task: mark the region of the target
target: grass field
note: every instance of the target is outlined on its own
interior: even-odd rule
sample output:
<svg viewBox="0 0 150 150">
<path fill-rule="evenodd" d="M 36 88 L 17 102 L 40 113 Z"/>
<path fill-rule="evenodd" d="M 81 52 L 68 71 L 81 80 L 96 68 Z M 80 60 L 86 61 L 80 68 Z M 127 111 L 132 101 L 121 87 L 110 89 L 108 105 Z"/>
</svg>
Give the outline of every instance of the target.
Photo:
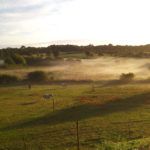
<svg viewBox="0 0 150 150">
<path fill-rule="evenodd" d="M 53 149 L 60 150 L 67 149 L 71 150 L 76 149 L 76 120 L 79 120 L 79 128 L 80 148 L 81 150 L 110 149 L 116 145 L 133 146 L 133 143 L 138 143 L 137 145 L 147 147 L 150 142 L 150 101 L 150 85 L 146 84 L 136 84 L 112 86 L 104 86 L 101 84 L 95 83 L 95 88 L 93 89 L 91 84 L 71 84 L 66 86 L 54 85 L 33 85 L 31 91 L 25 86 L 20 86 L 0 87 L 0 150 L 6 149 L 13 150 L 35 149 L 46 150 Z M 52 100 L 43 100 L 42 96 L 47 93 L 51 93 L 54 94 L 55 104 L 55 111 L 52 110 Z M 120 148 L 113 148 L 119 150 Z"/>
</svg>

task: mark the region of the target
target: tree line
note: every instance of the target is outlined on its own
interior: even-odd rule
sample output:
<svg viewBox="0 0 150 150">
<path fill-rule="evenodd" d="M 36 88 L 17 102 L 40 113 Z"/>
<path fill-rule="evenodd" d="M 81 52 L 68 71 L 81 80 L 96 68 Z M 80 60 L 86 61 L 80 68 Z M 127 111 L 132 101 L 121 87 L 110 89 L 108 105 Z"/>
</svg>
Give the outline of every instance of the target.
<svg viewBox="0 0 150 150">
<path fill-rule="evenodd" d="M 6 60 L 5 61 L 6 63 L 11 64 L 26 64 L 26 62 L 32 63 L 33 62 L 37 60 L 39 61 L 45 59 L 57 59 L 62 57 L 61 55 L 62 53 L 73 54 L 80 53 L 84 53 L 86 57 L 101 56 L 105 55 L 123 57 L 133 57 L 146 58 L 150 58 L 150 45 L 132 46 L 125 46 L 117 45 L 115 46 L 111 44 L 107 45 L 101 45 L 97 46 L 91 45 L 84 46 L 70 45 L 51 45 L 47 47 L 28 47 L 22 46 L 19 48 L 9 48 L 11 47 L 0 49 L 0 59 Z"/>
</svg>

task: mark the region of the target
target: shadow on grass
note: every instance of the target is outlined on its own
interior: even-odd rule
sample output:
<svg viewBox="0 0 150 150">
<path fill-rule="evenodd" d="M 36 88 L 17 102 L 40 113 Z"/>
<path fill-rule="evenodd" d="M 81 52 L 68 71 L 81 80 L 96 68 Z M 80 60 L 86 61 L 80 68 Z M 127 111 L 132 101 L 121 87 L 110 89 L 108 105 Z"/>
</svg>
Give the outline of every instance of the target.
<svg viewBox="0 0 150 150">
<path fill-rule="evenodd" d="M 39 101 L 31 101 L 33 102 L 29 102 L 21 103 L 20 105 L 24 106 L 33 105 L 37 103 Z"/>
<path fill-rule="evenodd" d="M 108 81 L 99 87 L 115 86 L 117 86 L 130 84 L 133 83 L 131 84 L 135 83 L 135 81 L 125 82 L 126 81 L 116 80 L 110 80 Z"/>
<path fill-rule="evenodd" d="M 110 101 L 106 103 L 101 105 L 87 104 L 86 103 L 72 107 L 60 110 L 53 113 L 50 113 L 44 116 L 27 121 L 23 122 L 19 122 L 5 128 L 0 129 L 0 131 L 5 131 L 9 130 L 14 129 L 29 127 L 42 125 L 46 124 L 50 125 L 54 125 L 63 123 L 68 122 L 85 119 L 90 118 L 96 116 L 102 116 L 107 115 L 113 113 L 119 112 L 123 112 L 131 110 L 135 108 L 139 107 L 144 104 L 149 104 L 150 97 L 150 93 L 142 93 L 144 94 L 134 95 L 134 96 L 123 99 L 117 99 L 113 101 Z"/>
</svg>

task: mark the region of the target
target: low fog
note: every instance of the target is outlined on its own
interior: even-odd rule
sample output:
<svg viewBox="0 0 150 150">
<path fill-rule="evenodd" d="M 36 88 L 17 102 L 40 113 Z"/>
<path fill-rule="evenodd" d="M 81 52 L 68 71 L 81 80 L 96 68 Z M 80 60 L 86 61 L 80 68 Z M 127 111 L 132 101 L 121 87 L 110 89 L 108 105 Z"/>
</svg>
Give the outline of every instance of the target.
<svg viewBox="0 0 150 150">
<path fill-rule="evenodd" d="M 119 79 L 120 74 L 124 73 L 128 73 L 131 72 L 135 74 L 136 79 L 146 79 L 150 77 L 150 61 L 149 59 L 133 58 L 128 58 L 108 57 L 99 57 L 101 58 L 93 59 L 71 60 L 66 60 L 68 59 L 63 60 L 55 61 L 49 66 L 43 67 L 33 67 L 21 69 L 11 70 L 3 70 L 5 73 L 21 75 L 25 75 L 28 72 L 36 70 L 42 70 L 48 72 L 53 72 L 55 76 L 56 79 L 80 80 L 102 80 Z"/>
<path fill-rule="evenodd" d="M 150 60 L 148 59 L 144 59 L 126 58 L 106 57 L 100 57 L 102 58 L 92 59 L 84 59 L 80 61 L 82 62 L 75 62 L 75 61 L 70 64 L 71 63 L 66 63 L 55 70 L 59 71 L 59 69 L 60 69 L 63 75 L 62 78 L 67 79 L 65 78 L 74 79 L 90 79 L 97 80 L 118 79 L 121 73 L 127 73 L 131 72 L 135 74 L 136 79 L 145 79 L 149 77 L 150 77 L 149 72 L 150 74 Z"/>
</svg>

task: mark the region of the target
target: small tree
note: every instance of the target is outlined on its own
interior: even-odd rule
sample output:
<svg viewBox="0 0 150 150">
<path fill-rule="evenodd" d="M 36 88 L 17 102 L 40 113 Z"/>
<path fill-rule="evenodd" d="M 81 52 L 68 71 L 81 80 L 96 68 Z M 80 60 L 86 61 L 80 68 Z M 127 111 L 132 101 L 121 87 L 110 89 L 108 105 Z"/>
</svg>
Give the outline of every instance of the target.
<svg viewBox="0 0 150 150">
<path fill-rule="evenodd" d="M 120 75 L 120 80 L 124 82 L 131 82 L 134 78 L 135 77 L 134 73 L 125 73 L 127 74 L 123 73 Z"/>
</svg>

